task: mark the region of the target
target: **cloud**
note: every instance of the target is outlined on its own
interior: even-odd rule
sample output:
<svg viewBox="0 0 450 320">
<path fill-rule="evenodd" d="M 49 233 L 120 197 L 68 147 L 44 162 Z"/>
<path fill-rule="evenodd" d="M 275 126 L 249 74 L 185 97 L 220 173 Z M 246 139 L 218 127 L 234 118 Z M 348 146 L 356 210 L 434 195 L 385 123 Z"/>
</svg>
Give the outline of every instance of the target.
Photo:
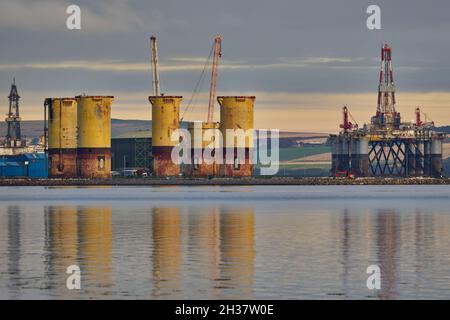
<svg viewBox="0 0 450 320">
<path fill-rule="evenodd" d="M 148 72 L 150 66 L 150 62 L 134 62 L 119 60 L 95 60 L 91 61 L 85 60 L 74 60 L 72 61 L 38 62 L 16 64 L 0 64 L 0 70 L 17 69 L 44 69 L 48 70 L 73 69 L 95 71 L 128 72 Z M 302 68 L 321 65 L 328 66 L 333 63 L 344 63 L 348 68 L 352 59 L 348 58 L 316 57 L 317 58 L 292 59 L 280 58 L 273 61 L 260 62 L 220 60 L 219 68 L 223 70 L 269 69 L 290 68 Z M 211 65 L 204 57 L 174 57 L 166 59 L 168 60 L 159 64 L 160 71 L 167 72 L 173 72 L 201 70 Z"/>
<path fill-rule="evenodd" d="M 369 122 L 371 116 L 375 113 L 376 103 L 376 93 L 345 94 L 332 92 L 319 94 L 313 93 L 260 92 L 244 91 L 230 91 L 226 92 L 219 92 L 219 95 L 255 95 L 255 128 L 273 128 L 287 131 L 328 132 L 337 132 L 342 119 L 341 111 L 344 104 L 348 105 L 351 113 L 359 125 Z M 430 120 L 434 120 L 437 125 L 448 125 L 448 106 L 450 99 L 450 92 L 431 92 L 427 93 L 415 92 L 398 94 L 397 110 L 401 113 L 403 121 L 408 122 L 414 118 L 414 110 L 419 105 L 422 111 L 427 114 Z M 116 91 L 112 111 L 112 118 L 133 119 L 151 119 L 151 106 L 148 100 L 149 92 L 140 92 Z M 22 96 L 21 115 L 23 119 L 42 119 L 42 106 L 45 98 L 54 96 L 53 92 L 28 92 Z M 184 97 L 181 107 L 180 114 L 184 114 L 184 120 L 188 121 L 199 120 L 206 120 L 208 101 L 208 93 L 201 93 L 195 103 L 190 106 L 189 111 L 184 113 L 193 92 L 186 91 L 178 93 Z M 59 96 L 72 96 L 76 93 L 65 91 L 67 92 L 59 92 Z M 219 117 L 219 107 L 216 103 L 215 116 L 217 121 Z M 99 91 L 94 94 L 111 94 Z"/>
<path fill-rule="evenodd" d="M 68 6 L 74 4 L 74 2 L 45 0 L 38 1 L 20 0 L 13 1 L 2 1 L 0 13 L 0 27 L 38 32 L 69 32 L 66 28 L 66 20 L 68 16 L 66 10 Z M 114 0 L 96 0 L 94 11 L 92 5 L 79 5 L 81 9 L 81 31 L 73 31 L 84 35 L 89 34 L 96 34 L 128 32 L 137 29 L 141 31 L 146 23 L 143 15 L 128 5 L 126 1 Z M 158 15 L 155 13 L 150 15 L 153 21 L 152 25 L 156 24 L 159 20 Z"/>
</svg>

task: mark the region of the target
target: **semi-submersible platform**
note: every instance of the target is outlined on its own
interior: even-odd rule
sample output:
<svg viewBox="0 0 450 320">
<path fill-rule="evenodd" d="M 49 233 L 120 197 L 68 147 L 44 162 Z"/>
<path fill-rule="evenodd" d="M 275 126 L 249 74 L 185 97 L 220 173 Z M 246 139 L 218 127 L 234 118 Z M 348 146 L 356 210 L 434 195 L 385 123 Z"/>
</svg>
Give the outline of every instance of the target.
<svg viewBox="0 0 450 320">
<path fill-rule="evenodd" d="M 443 176 L 442 146 L 445 134 L 437 132 L 433 122 L 422 121 L 420 107 L 415 108 L 416 116 L 415 122 L 402 122 L 400 113 L 396 111 L 395 89 L 392 65 L 392 49 L 386 44 L 381 47 L 381 64 L 378 91 L 377 113 L 371 118 L 370 124 L 366 124 L 361 128 L 349 121 L 350 114 L 347 107 L 343 107 L 343 122 L 340 126 L 341 132 L 337 135 L 330 135 L 332 150 L 332 161 L 331 176 L 379 177 L 439 177 Z"/>
</svg>

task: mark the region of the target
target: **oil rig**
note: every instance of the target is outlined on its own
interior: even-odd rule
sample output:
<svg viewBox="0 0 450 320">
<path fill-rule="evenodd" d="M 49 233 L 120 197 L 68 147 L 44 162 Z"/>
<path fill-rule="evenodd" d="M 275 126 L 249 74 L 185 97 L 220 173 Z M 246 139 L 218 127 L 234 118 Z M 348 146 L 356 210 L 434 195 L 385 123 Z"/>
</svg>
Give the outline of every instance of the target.
<svg viewBox="0 0 450 320">
<path fill-rule="evenodd" d="M 360 129 L 356 123 L 350 122 L 351 114 L 347 106 L 343 106 L 343 122 L 340 126 L 341 130 L 338 135 L 330 135 L 332 150 L 332 162 L 331 175 L 335 177 L 347 176 L 366 177 L 441 177 L 443 173 L 442 150 L 442 144 L 446 134 L 437 132 L 433 122 L 422 120 L 420 107 L 415 108 L 415 122 L 402 122 L 400 113 L 396 111 L 395 89 L 392 64 L 392 48 L 385 43 L 381 49 L 381 63 L 379 79 L 377 108 L 376 113 L 371 119 L 370 124 L 366 124 Z"/>
</svg>

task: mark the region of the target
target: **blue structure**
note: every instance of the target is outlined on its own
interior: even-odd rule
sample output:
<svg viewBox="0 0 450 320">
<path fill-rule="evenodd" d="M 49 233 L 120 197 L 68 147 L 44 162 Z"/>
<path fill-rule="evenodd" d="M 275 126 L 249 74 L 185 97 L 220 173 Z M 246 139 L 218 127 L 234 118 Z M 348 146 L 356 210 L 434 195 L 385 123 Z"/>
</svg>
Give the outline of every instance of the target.
<svg viewBox="0 0 450 320">
<path fill-rule="evenodd" d="M 48 163 L 47 154 L 43 153 L 27 153 L 27 154 L 8 156 L 4 156 L 0 157 L 0 177 L 7 177 L 12 178 L 16 177 L 37 178 L 48 178 Z"/>
</svg>

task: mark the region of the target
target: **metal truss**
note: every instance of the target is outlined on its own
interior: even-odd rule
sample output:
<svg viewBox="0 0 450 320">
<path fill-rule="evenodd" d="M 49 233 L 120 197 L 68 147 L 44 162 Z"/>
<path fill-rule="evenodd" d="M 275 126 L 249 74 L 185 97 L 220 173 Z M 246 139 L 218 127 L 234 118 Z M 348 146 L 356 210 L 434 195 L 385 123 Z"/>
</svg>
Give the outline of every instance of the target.
<svg viewBox="0 0 450 320">
<path fill-rule="evenodd" d="M 135 167 L 142 168 L 150 168 L 150 162 L 149 153 L 150 147 L 148 139 L 135 139 Z"/>
<path fill-rule="evenodd" d="M 415 175 L 417 173 L 423 174 L 425 167 L 425 159 L 423 151 L 418 147 L 417 140 L 389 139 L 390 140 L 370 141 L 369 144 L 369 174 L 372 176 L 402 176 L 402 177 Z"/>
</svg>

